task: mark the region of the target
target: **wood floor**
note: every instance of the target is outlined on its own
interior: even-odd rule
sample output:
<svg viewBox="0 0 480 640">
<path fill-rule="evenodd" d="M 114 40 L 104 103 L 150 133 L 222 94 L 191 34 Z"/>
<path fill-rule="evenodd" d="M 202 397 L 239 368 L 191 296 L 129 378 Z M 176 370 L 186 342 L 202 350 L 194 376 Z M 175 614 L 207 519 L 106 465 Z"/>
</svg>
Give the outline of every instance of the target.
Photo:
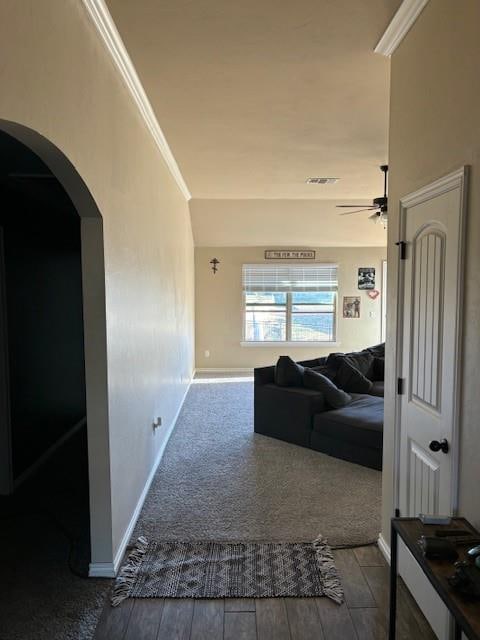
<svg viewBox="0 0 480 640">
<path fill-rule="evenodd" d="M 115 609 L 107 604 L 97 627 L 94 640 L 385 640 L 387 636 L 388 606 L 388 580 L 389 570 L 377 547 L 370 546 L 351 550 L 339 550 L 335 552 L 337 568 L 341 573 L 346 603 L 340 606 L 325 598 L 229 599 L 222 600 L 128 599 Z M 435 636 L 404 585 L 400 583 L 398 597 L 397 640 L 435 640 Z"/>
</svg>

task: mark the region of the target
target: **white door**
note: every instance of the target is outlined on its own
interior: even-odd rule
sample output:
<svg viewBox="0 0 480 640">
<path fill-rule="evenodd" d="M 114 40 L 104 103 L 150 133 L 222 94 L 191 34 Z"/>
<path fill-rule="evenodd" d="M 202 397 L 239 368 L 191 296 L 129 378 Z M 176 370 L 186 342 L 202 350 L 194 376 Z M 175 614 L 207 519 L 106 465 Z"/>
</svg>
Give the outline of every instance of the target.
<svg viewBox="0 0 480 640">
<path fill-rule="evenodd" d="M 420 513 L 452 514 L 456 507 L 456 493 L 458 441 L 457 427 L 462 291 L 462 256 L 465 171 L 463 169 L 401 200 L 401 222 L 403 239 L 406 243 L 405 259 L 400 261 L 403 284 L 400 301 L 401 339 L 399 377 L 403 379 L 403 394 L 398 396 L 398 422 L 400 429 L 398 465 L 399 508 L 402 516 L 416 516 Z M 404 547 L 400 552 L 400 572 L 440 640 L 448 639 L 450 625 L 447 611 Z"/>
</svg>

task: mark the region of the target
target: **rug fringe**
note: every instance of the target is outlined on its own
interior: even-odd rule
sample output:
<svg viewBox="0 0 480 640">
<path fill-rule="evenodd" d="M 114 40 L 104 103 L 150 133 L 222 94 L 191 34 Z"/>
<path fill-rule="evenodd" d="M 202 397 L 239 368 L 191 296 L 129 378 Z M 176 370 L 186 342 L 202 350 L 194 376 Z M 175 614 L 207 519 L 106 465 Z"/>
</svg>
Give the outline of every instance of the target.
<svg viewBox="0 0 480 640">
<path fill-rule="evenodd" d="M 330 598 L 338 604 L 342 604 L 344 600 L 344 594 L 343 589 L 337 569 L 336 569 L 332 552 L 327 540 L 320 535 L 312 543 L 317 555 L 317 558 L 322 570 L 322 575 L 324 591 L 324 595 Z"/>
<path fill-rule="evenodd" d="M 129 597 L 132 588 L 134 584 L 136 575 L 141 562 L 146 552 L 148 545 L 148 541 L 144 536 L 138 538 L 131 553 L 128 556 L 126 564 L 122 567 L 113 587 L 111 597 L 111 603 L 112 607 L 118 606 L 121 602 Z"/>
</svg>

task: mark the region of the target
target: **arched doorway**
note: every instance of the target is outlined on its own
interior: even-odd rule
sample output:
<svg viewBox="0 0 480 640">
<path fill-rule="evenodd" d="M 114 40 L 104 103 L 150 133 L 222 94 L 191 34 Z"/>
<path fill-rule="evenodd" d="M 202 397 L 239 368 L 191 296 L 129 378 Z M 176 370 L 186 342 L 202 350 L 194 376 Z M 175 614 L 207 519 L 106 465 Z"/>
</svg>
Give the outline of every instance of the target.
<svg viewBox="0 0 480 640">
<path fill-rule="evenodd" d="M 64 292 L 74 307 L 79 301 L 82 326 L 70 331 L 63 343 L 69 343 L 73 359 L 82 357 L 84 361 L 84 390 L 80 389 L 79 367 L 68 367 L 72 385 L 76 385 L 67 403 L 72 407 L 70 420 L 73 427 L 80 425 L 86 417 L 88 443 L 88 474 L 90 514 L 91 564 L 93 575 L 112 575 L 113 568 L 109 442 L 105 298 L 105 281 L 102 218 L 97 206 L 87 187 L 73 165 L 57 147 L 38 133 L 17 123 L 0 120 L 0 132 L 12 142 L 6 146 L 9 157 L 2 157 L 3 174 L 11 172 L 10 181 L 22 193 L 26 186 L 41 199 L 56 189 L 57 197 L 64 200 L 62 210 L 68 210 L 66 202 L 70 203 L 70 218 L 61 222 L 70 244 L 72 257 L 78 248 L 78 274 L 80 290 L 72 291 L 64 280 Z M 9 418 L 10 391 L 3 385 L 0 389 L 0 447 L 3 457 L 0 461 L 0 493 L 11 493 L 20 477 L 36 464 L 62 436 L 62 428 L 50 434 L 43 445 L 40 434 L 36 434 L 35 454 L 23 452 L 23 462 L 13 460 L 11 426 Z M 55 216 L 60 225 L 61 211 L 52 214 L 49 207 L 49 221 L 26 219 L 25 234 L 36 234 L 36 246 L 43 247 L 50 242 L 55 246 Z M 28 165 L 15 164 L 15 141 L 19 152 L 37 159 L 30 172 Z M 21 250 L 16 252 L 16 256 L 28 256 L 28 241 L 21 240 L 21 228 L 17 225 L 17 243 Z M 23 362 L 16 363 L 20 367 L 29 368 L 28 353 L 20 352 Z M 0 353 L 0 364 L 7 362 L 9 355 Z M 72 344 L 82 334 L 83 344 Z M 84 416 L 81 415 L 82 391 L 84 399 Z M 73 314 L 70 318 L 66 317 L 66 323 L 72 322 Z M 21 259 L 23 265 L 29 260 Z M 62 307 L 68 311 L 68 304 Z M 39 172 L 46 175 L 38 177 Z"/>
</svg>

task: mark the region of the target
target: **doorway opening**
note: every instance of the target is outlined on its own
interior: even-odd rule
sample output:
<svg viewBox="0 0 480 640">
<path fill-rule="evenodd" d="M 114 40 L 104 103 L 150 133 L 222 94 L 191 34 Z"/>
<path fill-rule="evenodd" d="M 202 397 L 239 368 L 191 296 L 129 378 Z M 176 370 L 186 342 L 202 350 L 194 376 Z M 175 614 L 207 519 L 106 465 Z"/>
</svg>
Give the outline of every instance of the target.
<svg viewBox="0 0 480 640">
<path fill-rule="evenodd" d="M 79 571 L 86 575 L 97 565 L 108 576 L 113 572 L 106 343 L 105 290 L 102 218 L 93 198 L 75 168 L 58 148 L 38 133 L 17 123 L 0 120 L 0 177 L 3 199 L 0 217 L 0 364 L 2 371 L 0 386 L 0 493 L 2 509 L 6 517 L 27 516 L 30 509 L 40 511 L 69 537 L 81 542 Z"/>
</svg>

